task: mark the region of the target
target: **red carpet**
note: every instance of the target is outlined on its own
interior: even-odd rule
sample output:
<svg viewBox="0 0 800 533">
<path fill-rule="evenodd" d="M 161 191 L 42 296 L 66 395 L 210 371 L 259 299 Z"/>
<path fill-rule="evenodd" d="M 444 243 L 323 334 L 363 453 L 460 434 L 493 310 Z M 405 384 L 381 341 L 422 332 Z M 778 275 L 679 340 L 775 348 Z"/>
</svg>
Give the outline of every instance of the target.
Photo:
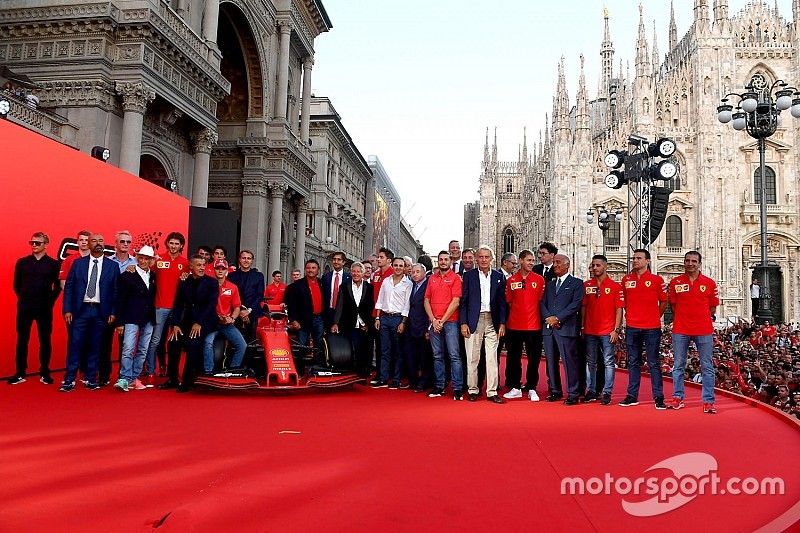
<svg viewBox="0 0 800 533">
<path fill-rule="evenodd" d="M 698 389 L 689 389 L 686 410 L 657 412 L 650 401 L 630 408 L 592 404 L 572 407 L 518 400 L 502 405 L 453 401 L 450 397 L 432 399 L 407 391 L 356 389 L 348 391 L 281 396 L 215 392 L 183 394 L 153 390 L 124 393 L 109 389 L 62 394 L 31 379 L 21 386 L 0 386 L 0 503 L 0 531 L 145 531 L 157 526 L 164 531 L 368 531 L 540 530 L 557 531 L 753 531 L 771 523 L 768 532 L 796 528 L 800 512 L 800 427 L 736 400 L 719 396 L 717 416 L 701 414 Z M 560 495 L 561 479 L 566 476 L 638 478 L 659 461 L 690 452 L 705 452 L 717 460 L 719 477 L 783 477 L 785 495 L 702 495 L 674 510 L 650 517 L 635 517 L 623 509 L 621 500 L 642 501 L 648 496 L 592 495 Z M 621 401 L 627 375 L 618 373 L 614 401 Z M 649 382 L 644 380 L 640 400 L 649 399 Z"/>
</svg>

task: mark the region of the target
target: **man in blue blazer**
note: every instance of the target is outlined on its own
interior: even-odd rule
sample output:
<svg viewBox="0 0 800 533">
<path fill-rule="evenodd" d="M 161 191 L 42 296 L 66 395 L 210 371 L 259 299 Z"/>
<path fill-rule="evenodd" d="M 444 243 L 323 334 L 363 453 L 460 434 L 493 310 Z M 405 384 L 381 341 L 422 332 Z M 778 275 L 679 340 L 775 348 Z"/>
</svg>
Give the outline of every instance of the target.
<svg viewBox="0 0 800 533">
<path fill-rule="evenodd" d="M 476 257 L 478 268 L 464 272 L 459 317 L 461 334 L 465 341 L 467 367 L 468 401 L 476 401 L 479 395 L 478 378 L 478 370 L 481 348 L 485 339 L 486 383 L 487 399 L 495 403 L 505 403 L 497 394 L 498 382 L 498 363 L 497 354 L 498 340 L 504 336 L 507 313 L 507 305 L 505 297 L 505 278 L 502 273 L 490 267 L 494 259 L 493 252 L 487 245 L 478 248 Z"/>
<path fill-rule="evenodd" d="M 332 266 L 332 270 L 323 274 L 320 279 L 320 283 L 322 288 L 323 304 L 323 316 L 324 326 L 326 330 L 330 329 L 333 323 L 338 297 L 338 292 L 342 286 L 349 284 L 352 280 L 350 275 L 344 271 L 345 255 L 342 251 L 338 251 L 333 253 L 331 260 Z"/>
<path fill-rule="evenodd" d="M 117 283 L 120 274 L 118 264 L 104 256 L 104 237 L 99 234 L 92 234 L 89 238 L 90 255 L 76 259 L 71 268 L 64 287 L 63 315 L 70 332 L 67 360 L 67 368 L 60 392 L 71 392 L 75 386 L 75 379 L 79 366 L 82 352 L 87 352 L 86 387 L 91 390 L 99 389 L 97 376 L 101 342 L 104 329 L 114 322 L 115 314 Z"/>
<path fill-rule="evenodd" d="M 430 321 L 424 307 L 424 298 L 428 281 L 426 267 L 420 263 L 412 264 L 411 277 L 413 285 L 410 300 L 408 323 L 405 341 L 403 345 L 409 378 L 409 385 L 414 391 L 419 393 L 433 386 L 433 355 L 430 343 L 427 337 L 430 326 Z"/>
<path fill-rule="evenodd" d="M 564 405 L 574 405 L 578 403 L 580 376 L 580 364 L 578 352 L 578 342 L 580 331 L 579 315 L 583 296 L 583 280 L 569 274 L 570 262 L 569 258 L 562 254 L 557 254 L 554 259 L 553 266 L 554 279 L 547 283 L 544 296 L 540 303 L 541 316 L 544 320 L 543 337 L 548 376 L 551 389 L 547 401 L 557 401 L 563 397 L 563 393 L 558 362 L 558 353 L 563 357 L 568 388 L 568 395 Z"/>
</svg>

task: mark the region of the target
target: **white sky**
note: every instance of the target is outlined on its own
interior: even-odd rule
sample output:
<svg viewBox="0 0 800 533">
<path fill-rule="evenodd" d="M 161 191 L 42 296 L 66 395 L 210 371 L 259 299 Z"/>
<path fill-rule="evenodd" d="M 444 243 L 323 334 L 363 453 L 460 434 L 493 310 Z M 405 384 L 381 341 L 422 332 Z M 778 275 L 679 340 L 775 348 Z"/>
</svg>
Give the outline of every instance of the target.
<svg viewBox="0 0 800 533">
<path fill-rule="evenodd" d="M 463 204 L 476 200 L 486 127 L 497 127 L 499 160 L 516 160 L 524 125 L 528 129 L 529 151 L 544 128 L 545 114 L 551 112 L 559 58 L 565 56 L 568 95 L 573 104 L 578 82 L 580 53 L 586 56 L 587 90 L 591 99 L 596 95 L 603 27 L 603 6 L 609 10 L 615 74 L 621 58 L 633 75 L 639 12 L 635 0 L 578 0 L 546 3 L 532 0 L 457 1 L 453 0 L 322 0 L 334 26 L 331 32 L 318 37 L 312 83 L 314 95 L 330 97 L 344 124 L 363 156 L 378 155 L 402 198 L 401 211 L 429 254 L 445 248 L 451 238 L 463 238 Z M 667 52 L 669 2 L 665 1 L 643 0 L 646 35 L 651 55 L 655 19 L 660 56 Z M 693 21 L 693 0 L 674 0 L 679 41 Z M 780 13 L 787 21 L 791 21 L 791 0 L 776 0 Z M 746 4 L 746 0 L 729 0 L 729 15 L 736 15 Z M 708 0 L 710 16 L 713 21 L 712 0 Z"/>
</svg>

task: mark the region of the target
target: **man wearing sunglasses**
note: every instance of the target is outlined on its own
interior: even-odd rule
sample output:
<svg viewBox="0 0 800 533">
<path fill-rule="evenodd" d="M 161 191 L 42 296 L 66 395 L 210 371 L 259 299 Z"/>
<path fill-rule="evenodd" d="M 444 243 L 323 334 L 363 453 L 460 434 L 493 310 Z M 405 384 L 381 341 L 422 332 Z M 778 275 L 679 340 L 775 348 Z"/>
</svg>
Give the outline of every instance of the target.
<svg viewBox="0 0 800 533">
<path fill-rule="evenodd" d="M 53 384 L 49 366 L 51 355 L 51 339 L 54 304 L 61 290 L 59 279 L 59 262 L 46 254 L 46 248 L 50 238 L 43 232 L 35 232 L 29 242 L 32 253 L 18 260 L 14 269 L 13 286 L 18 299 L 16 324 L 17 332 L 16 361 L 16 373 L 8 381 L 12 386 L 26 381 L 28 348 L 32 323 L 36 321 L 39 341 L 40 381 L 45 384 Z"/>
</svg>

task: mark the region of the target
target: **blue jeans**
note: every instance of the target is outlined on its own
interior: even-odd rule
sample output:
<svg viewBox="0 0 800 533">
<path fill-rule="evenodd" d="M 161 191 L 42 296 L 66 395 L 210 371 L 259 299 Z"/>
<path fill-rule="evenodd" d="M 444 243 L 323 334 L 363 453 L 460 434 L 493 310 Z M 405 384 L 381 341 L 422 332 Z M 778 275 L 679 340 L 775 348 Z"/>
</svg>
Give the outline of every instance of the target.
<svg viewBox="0 0 800 533">
<path fill-rule="evenodd" d="M 122 355 L 120 365 L 120 378 L 130 382 L 138 378 L 142 371 L 147 351 L 151 338 L 154 326 L 151 322 L 141 326 L 134 324 L 124 324 Z"/>
<path fill-rule="evenodd" d="M 381 356 L 378 377 L 379 381 L 390 381 L 398 383 L 401 379 L 402 359 L 402 353 L 400 349 L 400 334 L 396 331 L 402 321 L 402 316 L 393 316 L 381 315 L 380 320 Z M 390 373 L 390 365 L 391 367 L 391 376 Z"/>
<path fill-rule="evenodd" d="M 447 350 L 450 362 L 450 371 L 453 391 L 463 391 L 463 379 L 459 343 L 459 326 L 457 322 L 453 321 L 448 321 L 443 326 L 442 332 L 438 333 L 431 329 L 430 332 L 430 339 L 433 352 L 434 362 L 435 387 L 439 389 L 443 389 L 446 381 L 444 355 L 445 344 Z"/>
<path fill-rule="evenodd" d="M 642 350 L 642 343 L 644 343 L 646 356 L 651 380 L 653 399 L 663 398 L 663 382 L 660 365 L 660 348 L 661 328 L 646 329 L 626 327 L 626 341 L 628 356 L 629 380 L 627 395 L 633 398 L 638 399 L 641 376 L 640 370 Z"/>
<path fill-rule="evenodd" d="M 614 347 L 611 342 L 610 335 L 585 335 L 587 359 L 587 388 L 592 392 L 598 393 L 595 382 L 598 356 L 601 356 L 605 371 L 604 376 L 605 385 L 602 391 L 603 394 L 611 394 L 613 388 L 615 373 L 615 358 Z"/>
<path fill-rule="evenodd" d="M 693 341 L 699 353 L 702 379 L 702 402 L 707 403 L 713 403 L 715 399 L 714 391 L 715 377 L 712 358 L 713 348 L 713 335 L 707 335 L 693 336 L 673 333 L 674 364 L 672 373 L 674 390 L 673 396 L 684 400 L 684 382 L 689 340 Z"/>
<path fill-rule="evenodd" d="M 146 355 L 146 365 L 145 369 L 147 374 L 155 374 L 155 363 L 157 347 L 160 344 L 164 329 L 171 311 L 171 308 L 156 308 L 156 322 L 153 329 Z"/>
<path fill-rule="evenodd" d="M 204 358 L 204 372 L 211 373 L 214 369 L 214 342 L 218 334 L 226 338 L 232 346 L 234 351 L 230 365 L 227 365 L 228 368 L 237 368 L 241 366 L 247 345 L 242 335 L 236 327 L 232 324 L 218 326 L 217 330 L 206 335 L 204 339 L 203 360 Z"/>
</svg>

